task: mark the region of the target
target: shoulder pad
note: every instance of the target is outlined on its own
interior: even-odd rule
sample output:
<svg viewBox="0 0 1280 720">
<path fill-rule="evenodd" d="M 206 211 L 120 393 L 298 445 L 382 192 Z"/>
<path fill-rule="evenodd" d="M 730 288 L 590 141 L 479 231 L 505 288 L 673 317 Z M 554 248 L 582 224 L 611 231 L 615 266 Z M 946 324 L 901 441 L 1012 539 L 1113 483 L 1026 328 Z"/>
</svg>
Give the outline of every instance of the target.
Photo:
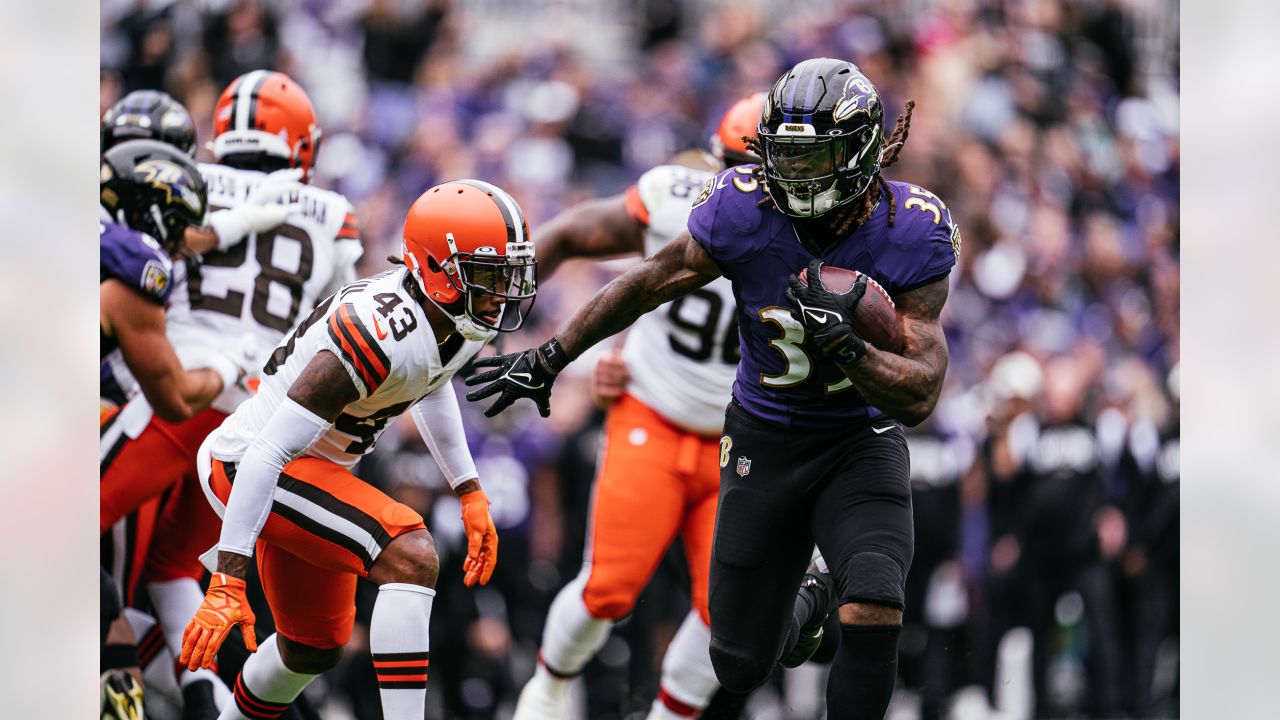
<svg viewBox="0 0 1280 720">
<path fill-rule="evenodd" d="M 688 228 L 693 238 L 705 247 L 713 259 L 720 263 L 741 261 L 753 256 L 770 240 L 781 216 L 774 209 L 763 190 L 761 181 L 753 174 L 756 165 L 743 165 L 723 171 L 705 182 L 694 201 L 688 221 Z"/>
<path fill-rule="evenodd" d="M 961 245 L 960 231 L 944 201 L 926 188 L 909 183 L 890 182 L 893 191 L 895 207 L 894 225 L 889 231 L 891 251 L 895 257 L 890 259 L 890 274 L 894 275 L 900 289 L 907 289 L 933 281 L 949 272 L 957 260 Z"/>
<path fill-rule="evenodd" d="M 161 305 L 165 302 L 173 284 L 173 262 L 156 241 L 145 234 L 117 224 L 100 222 L 100 269 L 103 276 L 113 277 L 137 289 Z"/>
</svg>

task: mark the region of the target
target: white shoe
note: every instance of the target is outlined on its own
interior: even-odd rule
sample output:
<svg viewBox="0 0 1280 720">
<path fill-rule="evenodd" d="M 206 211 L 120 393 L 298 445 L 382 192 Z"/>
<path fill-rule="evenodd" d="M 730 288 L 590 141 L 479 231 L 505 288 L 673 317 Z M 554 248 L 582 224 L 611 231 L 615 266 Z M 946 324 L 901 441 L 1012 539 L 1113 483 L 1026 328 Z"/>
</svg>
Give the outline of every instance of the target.
<svg viewBox="0 0 1280 720">
<path fill-rule="evenodd" d="M 534 675 L 525 686 L 520 694 L 512 720 L 565 720 L 569 718 L 571 679 L 556 678 L 539 663 Z"/>
</svg>

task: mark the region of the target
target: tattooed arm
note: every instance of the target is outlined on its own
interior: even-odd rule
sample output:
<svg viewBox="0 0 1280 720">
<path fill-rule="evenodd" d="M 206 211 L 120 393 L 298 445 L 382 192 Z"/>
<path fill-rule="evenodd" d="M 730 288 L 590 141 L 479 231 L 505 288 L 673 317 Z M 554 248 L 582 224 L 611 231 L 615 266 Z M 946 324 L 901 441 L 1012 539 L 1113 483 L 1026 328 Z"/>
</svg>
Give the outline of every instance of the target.
<svg viewBox="0 0 1280 720">
<path fill-rule="evenodd" d="M 316 354 L 290 388 L 287 397 L 263 428 L 238 463 L 235 481 L 226 507 L 218 548 L 218 571 L 233 577 L 244 578 L 249 568 L 255 542 L 269 513 L 275 487 L 284 465 L 310 448 L 331 426 L 346 406 L 360 397 L 354 382 L 335 355 L 326 349 Z"/>
<path fill-rule="evenodd" d="M 945 336 L 939 320 L 940 312 L 949 294 L 948 277 L 943 278 L 903 294 L 895 299 L 906 342 L 901 356 L 869 346 L 866 356 L 852 366 L 842 366 L 841 369 L 867 401 L 884 412 L 910 426 L 918 425 L 931 414 L 937 402 L 949 360 Z"/>
<path fill-rule="evenodd" d="M 575 313 L 555 335 L 571 360 L 590 347 L 630 326 L 642 315 L 667 302 L 683 296 L 720 276 L 720 269 L 686 229 L 659 251 L 602 288 Z"/>
<path fill-rule="evenodd" d="M 645 226 L 631 216 L 627 210 L 625 194 L 584 202 L 559 214 L 543 225 L 534 236 L 540 282 L 549 279 L 564 261 L 578 257 L 600 258 L 642 252 Z"/>
</svg>

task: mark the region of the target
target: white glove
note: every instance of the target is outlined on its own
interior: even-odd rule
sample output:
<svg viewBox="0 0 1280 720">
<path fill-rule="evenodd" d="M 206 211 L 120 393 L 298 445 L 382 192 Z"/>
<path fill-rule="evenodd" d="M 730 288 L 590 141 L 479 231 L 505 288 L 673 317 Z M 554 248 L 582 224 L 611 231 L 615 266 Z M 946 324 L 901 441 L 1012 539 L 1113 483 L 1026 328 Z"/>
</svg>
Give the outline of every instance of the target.
<svg viewBox="0 0 1280 720">
<path fill-rule="evenodd" d="M 236 207 L 222 210 L 209 214 L 208 223 L 218 237 L 217 249 L 225 250 L 237 244 L 250 234 L 266 232 L 280 226 L 290 213 L 300 208 L 297 203 L 280 204 L 280 200 L 289 192 L 297 189 L 302 175 L 301 169 L 286 169 L 271 173 L 250 192 L 245 202 Z"/>
<path fill-rule="evenodd" d="M 265 358 L 257 338 L 251 334 L 246 333 L 228 348 L 226 352 L 211 356 L 207 362 L 207 367 L 214 370 L 222 379 L 224 392 L 235 386 L 251 392 L 253 382 L 259 377 Z"/>
</svg>

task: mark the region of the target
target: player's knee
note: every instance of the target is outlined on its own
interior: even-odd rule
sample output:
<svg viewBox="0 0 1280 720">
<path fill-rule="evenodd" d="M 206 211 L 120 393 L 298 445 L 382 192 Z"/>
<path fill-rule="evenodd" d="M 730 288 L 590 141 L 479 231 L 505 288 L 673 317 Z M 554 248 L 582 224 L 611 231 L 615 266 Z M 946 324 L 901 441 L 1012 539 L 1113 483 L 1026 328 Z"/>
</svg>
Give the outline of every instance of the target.
<svg viewBox="0 0 1280 720">
<path fill-rule="evenodd" d="M 283 663 L 291 672 L 306 674 L 319 674 L 332 669 L 338 665 L 343 653 L 343 647 L 329 648 L 318 648 L 291 640 L 282 635 L 278 635 L 278 646 Z"/>
<path fill-rule="evenodd" d="M 709 649 L 710 657 L 718 681 L 727 690 L 737 693 L 747 693 L 762 685 L 768 678 L 777 659 L 759 654 L 751 653 L 739 648 L 720 642 L 713 635 Z"/>
<path fill-rule="evenodd" d="M 900 624 L 904 600 L 906 569 L 903 564 L 889 555 L 879 552 L 867 551 L 855 554 L 848 561 L 846 571 L 848 579 L 843 595 L 850 600 L 842 604 L 839 610 L 840 623 L 847 625 L 887 625 Z"/>
<path fill-rule="evenodd" d="M 849 602 L 841 605 L 839 609 L 839 617 L 841 625 L 872 626 L 882 626 L 902 625 L 902 610 L 892 606 L 863 602 Z"/>
<path fill-rule="evenodd" d="M 624 617 L 629 614 L 634 606 L 635 599 L 634 595 L 616 588 L 600 588 L 588 583 L 583 592 L 583 602 L 589 614 L 596 619 L 615 621 Z"/>
<path fill-rule="evenodd" d="M 381 554 L 370 571 L 369 577 L 375 584 L 404 583 L 434 588 L 439 574 L 439 558 L 431 535 L 425 530 L 416 530 L 399 536 L 391 542 Z"/>
</svg>

